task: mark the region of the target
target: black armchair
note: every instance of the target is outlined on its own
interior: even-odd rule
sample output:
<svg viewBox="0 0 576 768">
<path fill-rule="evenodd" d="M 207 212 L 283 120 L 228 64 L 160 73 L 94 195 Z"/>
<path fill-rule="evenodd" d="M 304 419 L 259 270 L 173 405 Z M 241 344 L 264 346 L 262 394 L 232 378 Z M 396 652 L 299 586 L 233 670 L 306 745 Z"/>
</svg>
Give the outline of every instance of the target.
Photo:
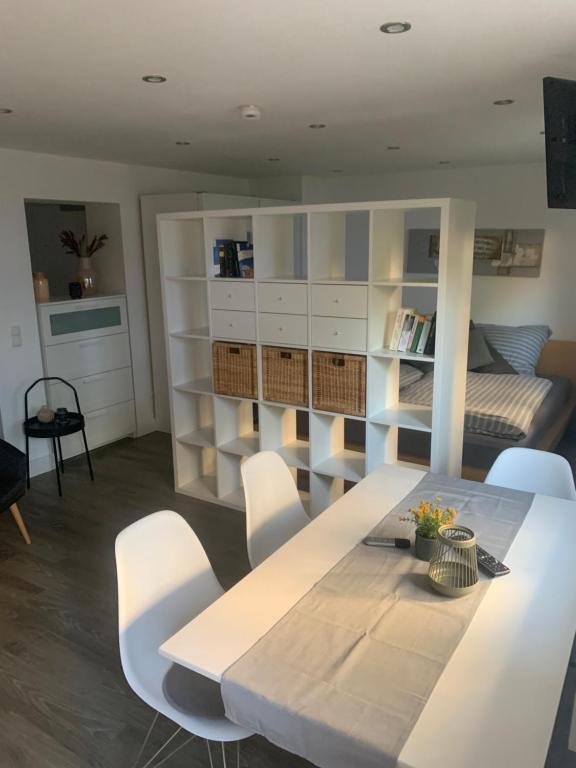
<svg viewBox="0 0 576 768">
<path fill-rule="evenodd" d="M 0 512 L 9 509 L 27 545 L 32 543 L 16 502 L 26 493 L 26 458 L 25 454 L 4 440 L 0 440 Z"/>
</svg>

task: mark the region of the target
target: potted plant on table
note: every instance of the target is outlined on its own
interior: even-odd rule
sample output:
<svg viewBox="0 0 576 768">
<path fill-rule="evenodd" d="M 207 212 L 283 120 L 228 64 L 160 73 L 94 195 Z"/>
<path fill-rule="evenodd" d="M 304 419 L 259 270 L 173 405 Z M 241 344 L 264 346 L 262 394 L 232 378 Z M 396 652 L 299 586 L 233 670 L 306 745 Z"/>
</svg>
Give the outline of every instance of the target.
<svg viewBox="0 0 576 768">
<path fill-rule="evenodd" d="M 79 260 L 79 268 L 77 280 L 82 286 L 82 292 L 84 296 L 91 296 L 95 295 L 97 290 L 95 272 L 92 265 L 92 256 L 99 250 L 105 246 L 108 239 L 107 234 L 95 235 L 89 243 L 86 240 L 85 234 L 78 238 L 72 230 L 63 230 L 60 234 L 60 242 L 65 251 L 70 254 L 77 256 Z"/>
<path fill-rule="evenodd" d="M 452 523 L 456 515 L 456 511 L 450 507 L 443 508 L 439 504 L 441 497 L 435 497 L 433 501 L 421 500 L 418 506 L 409 509 L 410 517 L 402 517 L 401 520 L 414 523 L 416 527 L 415 546 L 415 554 L 417 558 L 429 562 L 433 553 L 437 535 L 440 527 Z"/>
</svg>

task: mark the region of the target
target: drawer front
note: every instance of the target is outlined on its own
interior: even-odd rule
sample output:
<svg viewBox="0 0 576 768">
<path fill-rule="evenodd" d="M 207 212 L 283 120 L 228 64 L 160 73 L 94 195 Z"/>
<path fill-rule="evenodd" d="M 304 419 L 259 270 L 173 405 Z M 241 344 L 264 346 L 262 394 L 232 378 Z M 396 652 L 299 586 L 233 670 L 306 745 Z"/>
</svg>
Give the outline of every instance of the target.
<svg viewBox="0 0 576 768">
<path fill-rule="evenodd" d="M 367 286 L 317 285 L 312 285 L 311 292 L 312 315 L 318 315 L 336 317 L 361 318 L 367 318 L 368 297 Z"/>
<path fill-rule="evenodd" d="M 253 283 L 244 283 L 240 280 L 233 281 L 211 282 L 211 303 L 212 309 L 250 311 L 255 309 L 255 296 Z"/>
<path fill-rule="evenodd" d="M 77 390 L 81 409 L 85 413 L 134 399 L 132 376 L 132 368 L 128 367 L 102 373 L 96 374 L 69 381 Z M 52 408 L 65 407 L 71 410 L 76 410 L 74 396 L 70 388 L 58 383 L 50 385 L 49 394 L 49 401 Z"/>
<path fill-rule="evenodd" d="M 38 307 L 42 339 L 45 345 L 61 344 L 77 340 L 86 339 L 113 334 L 126 333 L 128 329 L 127 323 L 125 298 L 95 300 L 89 299 L 55 305 L 45 304 Z"/>
<path fill-rule="evenodd" d="M 128 334 L 118 334 L 109 336 L 49 346 L 45 348 L 46 376 L 59 376 L 67 380 L 82 378 L 95 374 L 130 366 L 131 362 Z"/>
<path fill-rule="evenodd" d="M 256 321 L 254 312 L 233 311 L 219 310 L 212 310 L 212 335 L 220 338 L 229 339 L 255 340 L 256 336 Z"/>
<path fill-rule="evenodd" d="M 367 331 L 367 321 L 359 319 L 320 317 L 313 316 L 312 321 L 312 346 L 317 347 L 324 347 L 341 350 L 360 351 L 366 351 Z"/>
<path fill-rule="evenodd" d="M 93 449 L 99 446 L 113 442 L 134 433 L 135 429 L 135 420 L 134 401 L 129 401 L 84 414 L 85 418 L 85 428 L 89 449 Z M 83 453 L 82 435 L 78 434 L 63 438 L 61 442 L 64 456 L 66 457 Z"/>
<path fill-rule="evenodd" d="M 268 313 L 261 313 L 259 316 L 259 323 L 260 341 L 285 344 L 307 345 L 308 341 L 308 316 Z"/>
<path fill-rule="evenodd" d="M 308 311 L 307 286 L 295 284 L 263 283 L 258 286 L 258 303 L 260 311 L 266 313 L 289 313 L 297 315 L 306 315 Z"/>
</svg>

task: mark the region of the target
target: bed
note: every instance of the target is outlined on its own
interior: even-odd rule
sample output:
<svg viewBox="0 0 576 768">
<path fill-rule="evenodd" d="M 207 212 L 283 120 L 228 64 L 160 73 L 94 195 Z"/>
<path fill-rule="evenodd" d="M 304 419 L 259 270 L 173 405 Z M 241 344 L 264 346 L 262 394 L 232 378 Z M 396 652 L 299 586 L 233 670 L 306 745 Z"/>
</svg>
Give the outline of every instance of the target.
<svg viewBox="0 0 576 768">
<path fill-rule="evenodd" d="M 555 448 L 569 425 L 576 405 L 576 342 L 551 340 L 547 342 L 542 351 L 537 367 L 537 376 L 502 376 L 469 372 L 463 454 L 463 476 L 469 479 L 482 480 L 498 454 L 508 447 L 520 446 L 551 450 Z M 430 451 L 430 434 L 422 432 L 399 430 L 399 459 L 417 463 L 427 463 Z M 410 383 L 400 390 L 400 400 L 424 404 L 431 393 L 431 374 L 427 374 L 418 381 Z M 487 392 L 501 405 L 496 414 L 486 410 Z M 515 396 L 517 408 L 511 408 Z"/>
</svg>

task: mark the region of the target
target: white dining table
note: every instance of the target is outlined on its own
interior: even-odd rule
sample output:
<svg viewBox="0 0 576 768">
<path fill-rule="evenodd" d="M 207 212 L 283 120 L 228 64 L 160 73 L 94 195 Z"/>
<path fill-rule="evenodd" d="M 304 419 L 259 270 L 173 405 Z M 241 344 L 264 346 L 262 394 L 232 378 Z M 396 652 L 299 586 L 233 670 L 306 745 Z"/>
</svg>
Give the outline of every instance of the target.
<svg viewBox="0 0 576 768">
<path fill-rule="evenodd" d="M 576 503 L 537 494 L 505 558 L 511 574 L 493 580 L 463 637 L 441 675 L 400 754 L 398 766 L 406 768 L 543 768 L 576 629 Z M 279 621 L 332 568 L 422 480 L 425 471 L 393 465 L 380 466 L 160 647 L 160 653 L 177 663 L 217 681 Z"/>
</svg>

